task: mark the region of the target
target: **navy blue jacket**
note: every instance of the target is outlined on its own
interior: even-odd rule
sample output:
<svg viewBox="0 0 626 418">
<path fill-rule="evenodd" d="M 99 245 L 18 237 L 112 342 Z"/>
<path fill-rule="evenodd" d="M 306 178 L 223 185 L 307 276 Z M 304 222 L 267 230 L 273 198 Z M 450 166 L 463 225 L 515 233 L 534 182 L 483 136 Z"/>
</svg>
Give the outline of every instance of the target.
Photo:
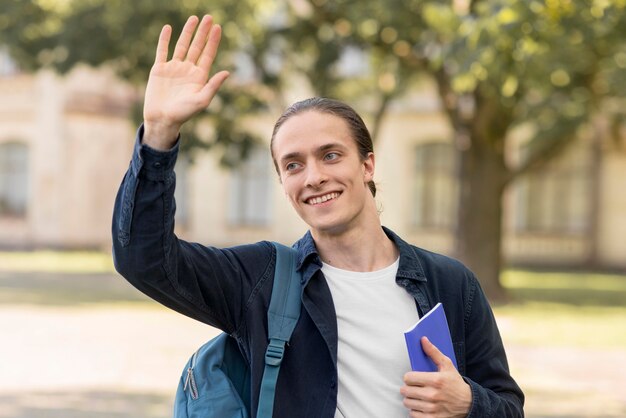
<svg viewBox="0 0 626 418">
<path fill-rule="evenodd" d="M 237 339 L 251 367 L 253 415 L 256 410 L 267 342 L 267 324 L 266 313 L 271 293 L 275 260 L 274 248 L 268 241 L 222 249 L 179 240 L 173 232 L 175 205 L 174 197 L 175 177 L 173 170 L 179 146 L 167 152 L 159 152 L 141 144 L 142 128 L 139 129 L 132 161 L 117 195 L 113 219 L 113 252 L 116 269 L 135 287 L 157 301 L 183 314 L 223 330 Z M 415 298 L 420 317 L 439 301 L 445 306 L 460 373 L 471 386 L 473 401 L 468 417 L 523 417 L 524 394 L 509 374 L 506 356 L 492 311 L 474 275 L 458 261 L 409 245 L 390 230 L 384 230 L 400 251 L 400 259 L 396 282 Z M 331 294 L 321 270 L 321 263 L 312 236 L 308 233 L 294 245 L 298 251 L 298 267 L 303 273 L 302 313 L 283 361 L 277 385 L 274 417 L 334 418 L 337 394 L 337 322 Z"/>
</svg>

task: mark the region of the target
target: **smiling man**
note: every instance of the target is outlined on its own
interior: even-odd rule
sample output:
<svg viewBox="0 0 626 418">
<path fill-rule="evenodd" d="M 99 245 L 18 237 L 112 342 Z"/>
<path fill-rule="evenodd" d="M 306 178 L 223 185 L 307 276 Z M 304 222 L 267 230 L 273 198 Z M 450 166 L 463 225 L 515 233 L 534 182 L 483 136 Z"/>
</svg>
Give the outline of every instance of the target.
<svg viewBox="0 0 626 418">
<path fill-rule="evenodd" d="M 272 156 L 285 194 L 300 217 L 310 226 L 309 232 L 293 246 L 298 250 L 297 268 L 303 273 L 302 313 L 285 354 L 277 384 L 273 417 L 499 417 L 523 417 L 523 393 L 509 374 L 506 357 L 493 314 L 474 275 L 455 260 L 414 247 L 381 225 L 375 202 L 375 161 L 371 138 L 361 118 L 350 106 L 334 100 L 314 97 L 294 104 L 277 120 L 271 140 Z M 236 339 L 251 368 L 251 414 L 255 417 L 268 337 L 266 315 L 271 293 L 276 254 L 271 243 L 263 242 L 229 248 L 208 247 L 179 240 L 174 234 L 174 168 L 182 124 L 208 105 L 229 74 L 223 71 L 208 77 L 218 48 L 221 31 L 208 15 L 199 22 L 195 16 L 188 20 L 169 61 L 168 56 L 171 28 L 165 25 L 159 40 L 155 62 L 147 84 L 143 126 L 138 131 L 133 158 L 117 197 L 113 222 L 114 257 L 117 270 L 138 289 L 174 310 L 226 331 Z M 436 373 L 411 372 L 402 332 L 440 301 L 445 305 L 459 369 L 425 339 L 422 347 L 440 369 Z"/>
</svg>

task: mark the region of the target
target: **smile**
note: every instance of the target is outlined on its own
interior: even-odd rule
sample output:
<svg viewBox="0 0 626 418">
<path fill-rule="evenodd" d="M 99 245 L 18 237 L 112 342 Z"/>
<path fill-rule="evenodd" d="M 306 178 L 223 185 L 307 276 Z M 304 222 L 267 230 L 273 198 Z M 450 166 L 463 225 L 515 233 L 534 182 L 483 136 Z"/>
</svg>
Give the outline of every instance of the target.
<svg viewBox="0 0 626 418">
<path fill-rule="evenodd" d="M 332 192 L 324 195 L 307 199 L 306 202 L 308 204 L 314 205 L 323 203 L 336 198 L 340 195 L 340 193 L 334 192 Z"/>
</svg>

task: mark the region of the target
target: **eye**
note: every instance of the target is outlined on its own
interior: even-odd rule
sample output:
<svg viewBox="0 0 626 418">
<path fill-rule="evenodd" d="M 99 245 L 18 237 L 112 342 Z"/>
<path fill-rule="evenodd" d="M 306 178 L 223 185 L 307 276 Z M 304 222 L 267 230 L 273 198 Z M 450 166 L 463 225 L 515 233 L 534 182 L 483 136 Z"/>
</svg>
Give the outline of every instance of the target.
<svg viewBox="0 0 626 418">
<path fill-rule="evenodd" d="M 329 161 L 335 160 L 335 159 L 339 158 L 339 154 L 335 152 L 330 152 L 324 155 L 324 160 Z"/>
<path fill-rule="evenodd" d="M 288 163 L 285 167 L 285 170 L 289 172 L 289 171 L 293 171 L 299 168 L 300 166 L 300 164 L 295 162 L 290 162 L 292 163 Z"/>
</svg>

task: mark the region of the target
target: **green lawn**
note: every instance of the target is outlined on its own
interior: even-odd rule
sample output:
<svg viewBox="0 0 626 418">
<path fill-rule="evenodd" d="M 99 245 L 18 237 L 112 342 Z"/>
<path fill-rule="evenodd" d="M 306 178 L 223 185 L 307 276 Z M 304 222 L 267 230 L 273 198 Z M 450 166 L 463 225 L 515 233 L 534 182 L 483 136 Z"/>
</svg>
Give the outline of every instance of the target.
<svg viewBox="0 0 626 418">
<path fill-rule="evenodd" d="M 507 341 L 521 344 L 612 348 L 626 348 L 626 276 L 590 273 L 554 272 L 533 272 L 517 270 L 508 270 L 503 275 L 503 283 L 513 298 L 515 302 L 494 308 L 496 315 L 510 322 L 508 329 L 503 332 Z"/>
<path fill-rule="evenodd" d="M 518 344 L 589 347 L 626 347 L 626 276 L 594 273 L 542 272 L 518 270 L 508 270 L 503 273 L 502 280 L 513 299 L 512 303 L 494 308 L 499 320 L 505 341 Z M 61 305 L 147 302 L 147 299 L 116 275 L 110 255 L 98 252 L 66 252 L 40 251 L 36 252 L 0 252 L 0 303 L 57 304 Z"/>
<path fill-rule="evenodd" d="M 113 262 L 110 254 L 92 251 L 74 251 L 70 252 L 50 251 L 37 251 L 33 252 L 0 252 L 0 271 L 15 272 L 69 273 L 84 273 L 88 274 L 101 273 L 110 273 L 114 272 Z"/>
<path fill-rule="evenodd" d="M 35 252 L 0 252 L 0 304 L 56 306 L 77 306 L 88 307 L 94 304 L 122 304 L 131 303 L 138 308 L 137 302 L 141 302 L 143 306 L 158 306 L 133 288 L 115 272 L 110 254 L 91 251 L 62 252 L 54 251 L 37 251 Z"/>
</svg>

